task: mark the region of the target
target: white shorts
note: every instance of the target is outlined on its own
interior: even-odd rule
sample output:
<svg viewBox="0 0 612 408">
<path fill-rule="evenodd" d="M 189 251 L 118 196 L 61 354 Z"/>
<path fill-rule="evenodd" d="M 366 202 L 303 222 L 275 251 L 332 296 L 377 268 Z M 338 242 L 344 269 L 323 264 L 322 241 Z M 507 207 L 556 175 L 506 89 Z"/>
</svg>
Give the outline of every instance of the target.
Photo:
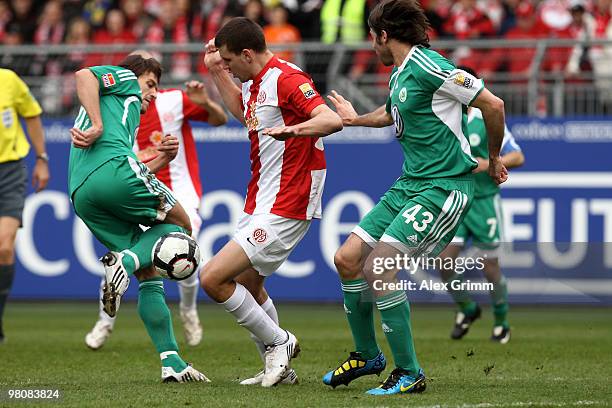
<svg viewBox="0 0 612 408">
<path fill-rule="evenodd" d="M 272 214 L 260 214 L 252 215 L 244 213 L 239 221 L 232 239 L 237 242 L 246 253 L 253 267 L 261 276 L 271 276 L 289 256 L 293 250 L 302 239 L 308 230 L 312 220 L 302 220 L 286 218 Z"/>
</svg>

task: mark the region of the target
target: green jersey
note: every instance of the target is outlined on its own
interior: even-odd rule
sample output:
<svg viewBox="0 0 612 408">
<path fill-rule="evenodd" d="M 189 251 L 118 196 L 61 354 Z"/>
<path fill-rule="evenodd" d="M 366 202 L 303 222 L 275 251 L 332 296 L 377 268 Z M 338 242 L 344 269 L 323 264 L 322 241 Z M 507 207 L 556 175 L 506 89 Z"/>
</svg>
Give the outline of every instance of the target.
<svg viewBox="0 0 612 408">
<path fill-rule="evenodd" d="M 395 122 L 396 136 L 402 147 L 405 159 L 403 167 L 404 175 L 413 178 L 431 178 L 454 177 L 468 174 L 477 166 L 477 162 L 472 158 L 467 137 L 467 122 L 464 115 L 468 106 L 484 88 L 484 82 L 457 68 L 449 61 L 436 52 L 420 46 L 413 46 L 401 66 L 393 68 L 389 84 L 390 94 L 385 108 Z"/>
<path fill-rule="evenodd" d="M 89 148 L 82 149 L 71 146 L 69 165 L 69 184 L 70 198 L 74 192 L 87 178 L 94 171 L 102 165 L 115 157 L 124 156 L 137 157 L 133 151 L 134 140 L 140 123 L 140 116 L 142 93 L 135 74 L 127 69 L 115 66 L 96 66 L 89 69 L 99 81 L 100 108 L 103 125 L 103 133 Z M 91 127 L 91 121 L 83 107 L 81 107 L 74 124 L 75 129 L 86 130 Z"/>
<path fill-rule="evenodd" d="M 489 156 L 488 145 L 488 138 L 485 123 L 482 116 L 482 112 L 476 108 L 472 108 L 467 116 L 468 137 L 473 157 L 479 157 L 487 160 Z M 488 172 L 484 171 L 476 174 L 474 178 L 476 184 L 475 191 L 475 197 L 478 198 L 491 196 L 499 193 L 499 187 L 488 174 Z M 500 153 L 500 155 L 504 155 L 513 151 L 521 151 L 520 147 L 516 142 L 510 130 L 505 125 L 505 131 Z"/>
</svg>

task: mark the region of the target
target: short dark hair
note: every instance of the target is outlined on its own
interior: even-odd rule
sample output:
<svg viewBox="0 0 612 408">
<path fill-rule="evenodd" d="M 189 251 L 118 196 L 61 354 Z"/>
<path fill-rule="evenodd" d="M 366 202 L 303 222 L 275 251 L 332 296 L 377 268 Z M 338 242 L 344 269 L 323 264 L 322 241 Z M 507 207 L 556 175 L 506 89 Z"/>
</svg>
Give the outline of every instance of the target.
<svg viewBox="0 0 612 408">
<path fill-rule="evenodd" d="M 477 78 L 479 78 L 479 76 L 476 72 L 475 70 L 468 66 L 464 65 L 459 65 L 461 66 L 457 66 L 457 68 L 464 71 L 473 76 Z"/>
<path fill-rule="evenodd" d="M 153 73 L 157 78 L 158 83 L 161 79 L 162 73 L 162 68 L 160 63 L 154 58 L 144 58 L 140 55 L 136 54 L 132 54 L 123 59 L 118 65 L 119 66 L 130 70 L 138 77 L 148 72 Z"/>
<path fill-rule="evenodd" d="M 381 36 L 383 29 L 387 34 L 388 38 L 412 45 L 421 45 L 429 48 L 429 39 L 428 32 L 430 25 L 428 20 L 423 10 L 417 0 L 384 0 L 377 4 L 368 17 L 368 26 L 375 32 L 377 36 Z"/>
<path fill-rule="evenodd" d="M 240 54 L 245 49 L 251 49 L 258 53 L 264 52 L 267 48 L 262 28 L 256 23 L 245 17 L 236 17 L 227 22 L 217 33 L 215 37 L 215 45 L 218 49 L 225 45 L 227 50 L 234 54 Z"/>
</svg>

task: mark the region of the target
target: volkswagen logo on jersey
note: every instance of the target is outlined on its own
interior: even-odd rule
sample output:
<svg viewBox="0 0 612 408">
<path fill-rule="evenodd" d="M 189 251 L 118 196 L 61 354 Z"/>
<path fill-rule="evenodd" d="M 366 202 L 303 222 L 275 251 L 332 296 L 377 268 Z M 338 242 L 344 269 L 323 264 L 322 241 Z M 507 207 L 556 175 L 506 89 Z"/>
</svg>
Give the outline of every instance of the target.
<svg viewBox="0 0 612 408">
<path fill-rule="evenodd" d="M 396 138 L 399 139 L 403 136 L 404 124 L 398 108 L 396 104 L 392 108 L 391 113 L 395 126 L 396 134 Z"/>
</svg>

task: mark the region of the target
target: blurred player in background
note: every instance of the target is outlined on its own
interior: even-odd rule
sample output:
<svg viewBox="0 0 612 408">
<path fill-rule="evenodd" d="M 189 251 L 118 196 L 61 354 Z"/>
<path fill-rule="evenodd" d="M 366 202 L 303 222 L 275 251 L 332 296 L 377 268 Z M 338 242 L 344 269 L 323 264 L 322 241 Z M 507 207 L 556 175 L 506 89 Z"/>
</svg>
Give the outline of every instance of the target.
<svg viewBox="0 0 612 408">
<path fill-rule="evenodd" d="M 246 18 L 235 18 L 226 23 L 206 47 L 205 63 L 229 111 L 247 127 L 251 146 L 251 167 L 252 177 L 248 187 L 243 216 L 239 222 L 233 237 L 204 267 L 201 274 L 202 286 L 209 296 L 235 317 L 239 324 L 251 332 L 265 363 L 264 370 L 242 384 L 260 384 L 267 388 L 281 382 L 296 382 L 295 373 L 290 367 L 290 360 L 300 351 L 295 335 L 279 327 L 276 309 L 264 288 L 264 279 L 280 267 L 307 232 L 312 219 L 321 217 L 321 199 L 326 172 L 322 138 L 343 128 L 341 120 L 325 103 L 315 88 L 311 78 L 294 65 L 281 61 L 268 50 L 261 27 Z M 233 81 L 230 72 L 242 82 L 242 90 Z"/>
<path fill-rule="evenodd" d="M 82 105 L 71 132 L 72 141 L 69 168 L 69 191 L 75 212 L 84 222 L 96 238 L 110 250 L 102 259 L 105 271 L 105 281 L 102 300 L 104 311 L 111 317 L 116 316 L 121 297 L 127 289 L 131 275 L 135 275 L 139 281 L 138 312 L 160 356 L 162 365 L 161 376 L 163 382 L 209 381 L 204 375 L 185 363 L 178 354 L 178 347 L 174 335 L 170 312 L 166 304 L 162 278 L 152 265 L 152 249 L 157 240 L 168 233 L 176 232 L 191 233 L 190 218 L 170 190 L 152 174 L 168 164 L 178 153 L 178 139 L 173 136 L 164 136 L 157 148 L 159 154 L 145 165 L 139 161 L 133 149 L 141 113 L 145 112 L 156 97 L 162 68 L 157 60 L 132 54 L 124 59 L 119 66 L 99 66 L 82 69 L 76 73 L 77 96 Z M 143 232 L 140 225 L 150 226 Z"/>
<path fill-rule="evenodd" d="M 146 112 L 142 115 L 135 146 L 138 158 L 145 163 L 154 159 L 159 153 L 157 149 L 164 135 L 172 135 L 178 137 L 179 145 L 177 157 L 155 173 L 156 177 L 168 187 L 185 209 L 191 221 L 192 235 L 197 241 L 202 221 L 199 215 L 199 210 L 202 193 L 197 152 L 189 120 L 207 122 L 215 127 L 227 123 L 227 116 L 220 105 L 211 100 L 208 96 L 203 83 L 196 81 L 191 81 L 186 84 L 186 90 L 172 89 L 160 90 L 149 106 Z M 178 282 L 180 298 L 180 317 L 183 324 L 186 342 L 191 346 L 197 346 L 202 338 L 202 329 L 196 308 L 199 285 L 198 273 L 194 273 L 190 278 Z M 111 334 L 115 323 L 115 317 L 107 316 L 100 302 L 99 318 L 92 330 L 85 337 L 86 345 L 94 350 L 102 347 Z M 147 59 L 153 57 L 148 53 L 140 51 L 136 52 Z M 101 291 L 104 283 L 102 278 Z"/>
<path fill-rule="evenodd" d="M 477 251 L 474 256 L 484 257 L 484 274 L 488 282 L 494 284 L 494 289 L 490 292 L 493 309 L 494 325 L 491 340 L 506 344 L 510 339 L 510 326 L 507 319 L 508 307 L 508 293 L 506 280 L 500 269 L 499 260 L 500 243 L 504 241 L 502 211 L 498 184 L 488 175 L 489 159 L 487 128 L 481 111 L 474 107 L 468 107 L 467 132 L 472 154 L 479 162 L 476 170 L 474 200 L 472 205 L 458 229 L 451 243 L 439 254 L 442 259 L 456 259 L 470 238 Z M 455 324 L 450 338 L 460 339 L 467 334 L 471 324 L 481 316 L 481 309 L 471 298 L 466 290 L 452 289 L 451 281 L 461 281 L 463 274 L 456 273 L 453 269 L 445 269 L 441 271 L 443 280 L 448 283 L 449 292 L 460 309 L 456 316 Z M 524 155 L 506 125 L 500 153 L 502 162 L 507 169 L 519 167 L 524 164 Z M 465 71 L 476 77 L 476 73 L 467 67 L 460 67 Z M 442 262 L 443 267 L 448 262 Z"/>
<path fill-rule="evenodd" d="M 5 340 L 2 322 L 5 305 L 13 282 L 15 271 L 15 242 L 17 231 L 21 226 L 26 191 L 27 177 L 27 171 L 23 158 L 28 154 L 30 147 L 20 123 L 20 118 L 24 118 L 29 137 L 36 153 L 36 162 L 32 174 L 32 185 L 38 193 L 47 186 L 49 178 L 48 162 L 49 158 L 46 152 L 43 127 L 41 120 L 42 109 L 30 92 L 29 88 L 13 71 L 6 69 L 0 69 L 0 81 L 2 88 L 0 95 L 0 254 L 0 344 Z"/>
<path fill-rule="evenodd" d="M 354 338 L 356 350 L 338 367 L 324 375 L 323 382 L 333 387 L 344 384 L 364 375 L 382 373 L 387 363 L 374 337 L 373 301 L 381 313 L 382 327 L 394 357 L 395 367 L 382 385 L 367 392 L 372 395 L 387 395 L 425 391 L 426 380 L 416 356 L 410 322 L 410 309 L 405 291 L 383 285 L 396 282 L 396 276 L 402 266 L 376 268 L 376 262 L 405 254 L 413 260 L 425 256 L 435 256 L 450 242 L 473 200 L 474 184 L 472 172 L 478 165 L 472 157 L 466 133 L 465 107 L 471 105 L 481 108 L 489 136 L 489 172 L 497 184 L 506 181 L 507 172 L 498 156 L 504 132 L 504 103 L 484 87 L 483 81 L 460 69 L 429 47 L 427 19 L 416 0 L 384 0 L 371 11 L 368 21 L 375 51 L 384 65 L 394 65 L 389 84 L 390 94 L 386 105 L 360 117 L 348 101 L 334 91 L 330 97 L 345 125 L 376 127 L 395 125 L 396 135 L 405 156 L 403 173 L 372 210 L 366 215 L 337 252 L 334 260 L 342 282 L 345 312 Z"/>
</svg>

